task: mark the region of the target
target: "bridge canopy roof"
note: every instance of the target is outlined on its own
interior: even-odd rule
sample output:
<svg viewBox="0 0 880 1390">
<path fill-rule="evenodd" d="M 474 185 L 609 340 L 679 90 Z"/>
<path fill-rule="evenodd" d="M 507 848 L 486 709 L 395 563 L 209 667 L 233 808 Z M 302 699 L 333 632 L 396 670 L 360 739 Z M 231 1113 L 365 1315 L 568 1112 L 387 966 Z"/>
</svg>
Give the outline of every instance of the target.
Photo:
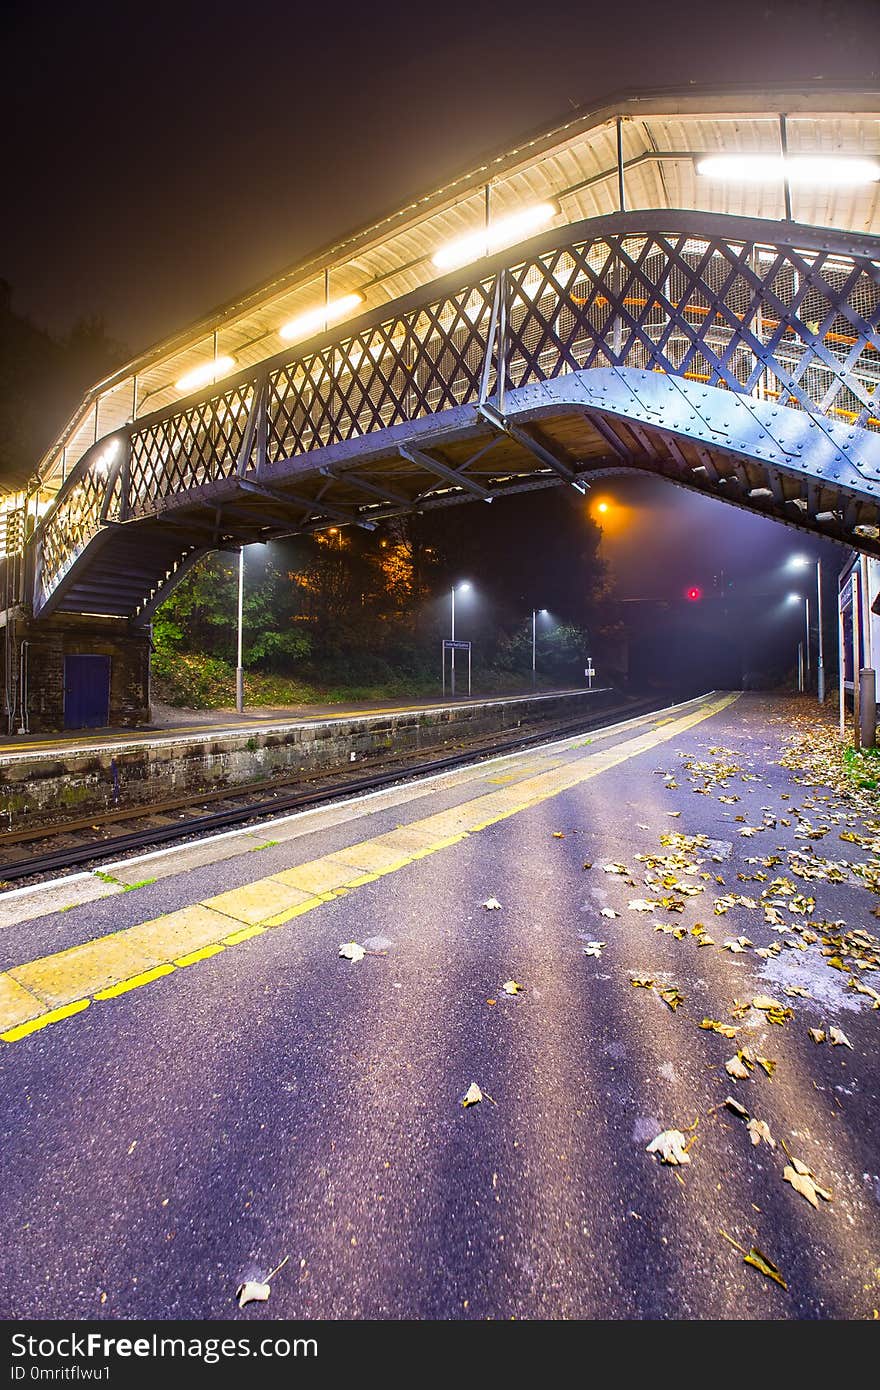
<svg viewBox="0 0 880 1390">
<path fill-rule="evenodd" d="M 817 86 L 794 89 L 657 92 L 604 101 L 592 109 L 571 111 L 563 121 L 481 161 L 466 172 L 280 272 L 135 358 L 110 378 L 95 385 L 39 465 L 41 510 L 47 508 L 68 472 L 96 439 L 191 394 L 195 389 L 271 357 L 289 343 L 324 330 L 325 323 L 375 309 L 431 282 L 457 262 L 479 259 L 488 218 L 494 249 L 547 229 L 619 210 L 621 169 L 626 208 L 692 209 L 780 221 L 786 217 L 785 190 L 782 177 L 727 179 L 699 172 L 702 159 L 714 154 L 780 157 L 783 138 L 790 160 L 819 156 L 860 158 L 880 163 L 880 92 Z M 853 185 L 821 180 L 790 183 L 791 221 L 880 236 L 880 183 L 875 179 Z M 455 242 L 476 235 L 476 243 L 456 249 Z"/>
</svg>

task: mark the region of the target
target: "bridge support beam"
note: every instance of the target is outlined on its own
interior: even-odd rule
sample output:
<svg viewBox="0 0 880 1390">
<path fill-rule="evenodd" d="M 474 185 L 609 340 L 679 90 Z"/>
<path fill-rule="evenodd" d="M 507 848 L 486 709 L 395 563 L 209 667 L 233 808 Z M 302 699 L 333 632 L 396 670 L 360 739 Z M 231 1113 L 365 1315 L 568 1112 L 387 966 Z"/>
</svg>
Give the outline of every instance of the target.
<svg viewBox="0 0 880 1390">
<path fill-rule="evenodd" d="M 3 687 L 4 675 L 0 672 L 1 734 L 27 729 L 32 733 L 53 732 L 75 727 L 133 727 L 150 720 L 150 636 L 147 630 L 124 619 L 67 613 L 36 621 L 26 616 L 17 616 L 13 626 L 12 680 L 9 692 Z M 83 661 L 78 658 L 99 658 L 95 661 Z"/>
</svg>

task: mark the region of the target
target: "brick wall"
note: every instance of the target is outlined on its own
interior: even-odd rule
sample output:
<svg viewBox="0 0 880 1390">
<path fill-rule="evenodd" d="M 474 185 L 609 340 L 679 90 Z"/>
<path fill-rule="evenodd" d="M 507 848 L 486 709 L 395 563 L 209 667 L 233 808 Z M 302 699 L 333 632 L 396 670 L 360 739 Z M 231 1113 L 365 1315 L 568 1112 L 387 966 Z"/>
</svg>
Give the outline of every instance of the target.
<svg viewBox="0 0 880 1390">
<path fill-rule="evenodd" d="M 40 621 L 20 618 L 15 622 L 13 664 L 16 686 L 20 667 L 21 642 L 29 643 L 26 650 L 29 724 L 32 732 L 56 731 L 64 728 L 64 657 L 72 653 L 110 656 L 110 726 L 131 727 L 149 720 L 149 679 L 150 641 L 145 631 L 132 628 L 125 619 L 99 618 L 76 614 L 60 614 Z M 15 728 L 20 726 L 20 708 L 16 704 Z"/>
</svg>

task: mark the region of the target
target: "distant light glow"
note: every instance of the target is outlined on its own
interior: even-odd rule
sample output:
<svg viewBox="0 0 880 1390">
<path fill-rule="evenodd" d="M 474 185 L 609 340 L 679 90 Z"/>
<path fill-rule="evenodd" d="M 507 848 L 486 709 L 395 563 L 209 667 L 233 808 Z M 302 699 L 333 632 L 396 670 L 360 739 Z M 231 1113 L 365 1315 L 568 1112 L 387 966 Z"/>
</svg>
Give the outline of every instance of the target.
<svg viewBox="0 0 880 1390">
<path fill-rule="evenodd" d="M 809 565 L 809 558 L 803 555 L 794 555 L 788 562 L 790 567 L 796 569 L 803 569 Z"/>
<path fill-rule="evenodd" d="M 121 446 L 121 440 L 117 435 L 106 440 L 100 453 L 95 455 L 91 465 L 94 472 L 102 477 L 107 475 L 111 463 L 118 453 Z"/>
<path fill-rule="evenodd" d="M 230 356 L 219 356 L 206 362 L 188 372 L 175 383 L 175 389 L 186 392 L 195 390 L 204 385 L 215 382 L 218 378 L 227 374 L 236 364 L 236 359 Z"/>
<path fill-rule="evenodd" d="M 441 269 L 452 269 L 478 259 L 498 249 L 515 244 L 557 216 L 557 207 L 551 203 L 541 203 L 494 221 L 474 232 L 455 239 L 438 249 L 432 258 L 434 265 Z"/>
<path fill-rule="evenodd" d="M 785 178 L 793 185 L 859 186 L 880 180 L 880 164 L 871 159 L 830 155 L 790 156 L 767 154 L 730 153 L 707 156 L 697 161 L 695 170 L 699 175 L 720 180 L 763 183 L 781 181 Z"/>
<path fill-rule="evenodd" d="M 696 586 L 691 586 L 686 592 L 686 596 L 689 601 L 699 601 L 702 597 L 702 590 Z"/>
<path fill-rule="evenodd" d="M 801 595 L 797 593 L 790 593 L 788 596 L 788 601 L 791 603 L 796 603 L 800 604 L 803 600 Z"/>
<path fill-rule="evenodd" d="M 609 510 L 609 504 L 603 501 L 598 503 L 597 507 L 597 511 L 604 514 Z"/>
<path fill-rule="evenodd" d="M 363 301 L 363 296 L 357 293 L 351 293 L 322 305 L 297 316 L 279 328 L 279 335 L 287 341 L 301 340 L 321 331 L 325 325 L 344 317 L 358 307 Z"/>
<path fill-rule="evenodd" d="M 455 587 L 456 592 L 461 593 L 471 590 L 472 586 L 471 581 L 463 581 L 458 584 Z"/>
</svg>

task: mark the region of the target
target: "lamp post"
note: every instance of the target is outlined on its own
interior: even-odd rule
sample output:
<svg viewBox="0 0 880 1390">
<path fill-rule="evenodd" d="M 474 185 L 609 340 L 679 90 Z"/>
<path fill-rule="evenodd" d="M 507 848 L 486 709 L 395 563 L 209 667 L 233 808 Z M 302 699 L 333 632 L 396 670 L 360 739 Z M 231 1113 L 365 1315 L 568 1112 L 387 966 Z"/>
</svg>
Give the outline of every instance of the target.
<svg viewBox="0 0 880 1390">
<path fill-rule="evenodd" d="M 533 609 L 532 612 L 532 685 L 533 691 L 536 687 L 536 621 L 538 615 L 546 615 L 547 611 L 546 609 L 537 610 Z"/>
<path fill-rule="evenodd" d="M 824 704 L 825 698 L 825 683 L 824 660 L 822 597 L 822 574 L 821 559 L 816 560 L 817 585 L 817 700 L 819 704 Z"/>
<path fill-rule="evenodd" d="M 455 638 L 455 607 L 456 585 L 451 585 L 451 639 L 454 644 Z M 451 649 L 451 666 L 450 670 L 451 678 L 451 695 L 454 700 L 455 696 L 455 649 L 453 645 Z M 458 586 L 458 592 L 466 592 L 472 587 L 469 581 L 463 581 Z"/>
<path fill-rule="evenodd" d="M 822 569 L 821 558 L 816 559 L 816 607 L 817 629 L 817 702 L 823 704 L 825 699 L 824 639 L 823 634 L 822 585 Z M 808 557 L 798 554 L 790 562 L 794 568 L 803 569 L 809 566 L 810 562 Z M 807 625 L 807 671 L 810 667 L 809 612 L 809 599 L 806 603 Z"/>
<path fill-rule="evenodd" d="M 806 662 L 807 684 L 809 684 L 809 675 L 811 668 L 811 650 L 810 627 L 810 606 L 809 597 L 805 596 L 804 600 L 805 608 L 805 648 Z"/>
<path fill-rule="evenodd" d="M 798 642 L 798 689 L 802 692 L 806 689 L 807 679 L 807 673 L 810 667 L 810 640 L 809 617 L 809 599 L 798 593 L 789 593 L 789 603 L 805 604 L 805 634 L 806 642 Z"/>
<path fill-rule="evenodd" d="M 239 714 L 243 713 L 244 703 L 243 664 L 243 602 L 244 580 L 244 545 L 239 552 L 238 593 L 237 616 L 237 656 L 236 679 L 236 709 Z"/>
</svg>

